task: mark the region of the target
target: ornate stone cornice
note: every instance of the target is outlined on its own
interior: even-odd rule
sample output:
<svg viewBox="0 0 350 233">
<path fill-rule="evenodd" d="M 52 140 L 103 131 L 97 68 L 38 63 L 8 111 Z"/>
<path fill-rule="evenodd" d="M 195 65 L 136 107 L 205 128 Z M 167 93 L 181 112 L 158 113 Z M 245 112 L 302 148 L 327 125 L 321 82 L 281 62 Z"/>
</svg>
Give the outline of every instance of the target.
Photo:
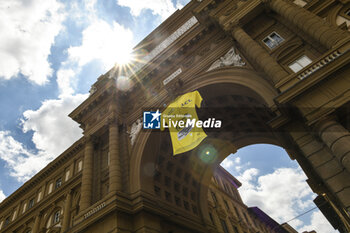
<svg viewBox="0 0 350 233">
<path fill-rule="evenodd" d="M 96 92 L 87 99 L 72 112 L 68 116 L 80 124 L 84 129 L 86 122 L 83 121 L 84 116 L 93 109 L 101 102 L 105 99 L 107 95 L 115 95 L 117 91 L 116 84 L 112 79 L 109 79 L 106 84 L 98 88 Z"/>
</svg>

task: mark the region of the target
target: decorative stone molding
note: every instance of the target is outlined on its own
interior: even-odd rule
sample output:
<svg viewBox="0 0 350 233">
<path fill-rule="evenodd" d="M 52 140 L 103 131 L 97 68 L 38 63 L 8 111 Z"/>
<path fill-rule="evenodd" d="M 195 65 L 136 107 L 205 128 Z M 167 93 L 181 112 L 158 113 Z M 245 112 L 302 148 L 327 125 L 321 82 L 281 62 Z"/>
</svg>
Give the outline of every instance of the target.
<svg viewBox="0 0 350 233">
<path fill-rule="evenodd" d="M 102 203 L 89 211 L 85 214 L 84 215 L 84 219 L 86 219 L 92 215 L 99 211 L 106 206 L 106 203 L 104 202 Z"/>
<path fill-rule="evenodd" d="M 240 55 L 235 53 L 234 47 L 232 47 L 225 55 L 221 57 L 212 64 L 207 71 L 210 71 L 221 67 L 232 66 L 238 66 L 240 67 L 245 65 L 245 62 L 243 62 L 241 57 L 240 56 Z"/>
<path fill-rule="evenodd" d="M 92 85 L 89 91 L 90 95 L 94 94 L 97 90 L 97 87 L 94 85 Z"/>
<path fill-rule="evenodd" d="M 299 80 L 300 79 L 301 80 L 306 78 L 318 70 L 322 68 L 332 62 L 336 59 L 342 55 L 344 54 L 339 51 L 336 51 L 321 60 L 317 63 L 313 65 L 307 69 L 305 70 L 297 76 Z"/>
<path fill-rule="evenodd" d="M 133 146 L 135 142 L 136 138 L 138 134 L 142 128 L 142 119 L 140 119 L 142 118 L 138 119 L 132 124 L 129 134 L 131 145 Z"/>
</svg>

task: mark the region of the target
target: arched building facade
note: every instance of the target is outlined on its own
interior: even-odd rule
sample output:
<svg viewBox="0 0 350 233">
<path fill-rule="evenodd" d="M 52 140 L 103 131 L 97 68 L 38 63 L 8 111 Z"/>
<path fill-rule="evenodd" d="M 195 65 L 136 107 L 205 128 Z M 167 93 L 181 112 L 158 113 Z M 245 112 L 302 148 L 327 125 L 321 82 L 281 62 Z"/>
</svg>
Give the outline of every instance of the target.
<svg viewBox="0 0 350 233">
<path fill-rule="evenodd" d="M 133 74 L 115 67 L 98 79 L 91 89 L 90 96 L 70 114 L 71 118 L 79 123 L 85 135 L 41 171 L 0 204 L 0 232 L 225 232 L 281 232 L 268 223 L 261 221 L 258 209 L 248 209 L 241 201 L 238 193 L 239 181 L 225 172 L 219 165 L 228 155 L 245 146 L 258 143 L 269 143 L 283 147 L 292 159 L 297 161 L 308 178 L 307 183 L 317 195 L 315 202 L 333 226 L 343 233 L 350 230 L 350 134 L 349 105 L 350 95 L 349 42 L 350 3 L 345 0 L 250 0 L 193 0 L 181 10 L 176 12 L 136 46 L 135 53 L 144 63 L 135 63 Z M 142 129 L 142 114 L 145 109 L 162 110 L 178 96 L 195 90 L 200 91 L 205 107 L 199 110 L 199 116 L 220 118 L 223 123 L 222 129 L 209 131 L 208 136 L 199 147 L 180 156 L 172 156 L 170 137 L 166 132 Z M 200 156 L 208 145 L 216 150 L 215 156 L 205 159 Z M 131 85 L 126 87 L 120 80 L 124 76 L 128 76 Z"/>
</svg>

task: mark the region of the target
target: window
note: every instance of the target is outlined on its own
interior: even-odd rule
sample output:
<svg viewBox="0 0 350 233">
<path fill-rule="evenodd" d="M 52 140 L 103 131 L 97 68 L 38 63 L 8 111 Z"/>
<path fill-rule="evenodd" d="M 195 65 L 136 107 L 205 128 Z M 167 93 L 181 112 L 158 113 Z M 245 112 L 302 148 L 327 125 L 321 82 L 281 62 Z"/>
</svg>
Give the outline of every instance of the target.
<svg viewBox="0 0 350 233">
<path fill-rule="evenodd" d="M 154 186 L 154 191 L 157 196 L 161 196 L 161 191 L 159 187 L 158 186 Z"/>
<path fill-rule="evenodd" d="M 212 197 L 215 204 L 217 203 L 217 199 L 215 193 L 213 192 L 211 192 Z"/>
<path fill-rule="evenodd" d="M 224 203 L 227 210 L 229 210 L 230 209 L 227 201 L 225 200 L 224 199 Z"/>
<path fill-rule="evenodd" d="M 174 184 L 174 189 L 176 192 L 180 192 L 180 184 L 176 182 Z"/>
<path fill-rule="evenodd" d="M 224 189 L 227 193 L 229 192 L 228 189 L 227 185 L 224 181 L 223 183 Z"/>
<path fill-rule="evenodd" d="M 289 65 L 289 67 L 292 71 L 296 73 L 308 65 L 313 61 L 305 55 L 303 55 L 303 56 L 299 58 L 295 61 Z"/>
<path fill-rule="evenodd" d="M 58 188 L 62 185 L 62 178 L 60 178 L 56 180 L 55 188 L 57 189 Z"/>
<path fill-rule="evenodd" d="M 160 182 L 161 180 L 161 173 L 159 171 L 155 171 L 154 178 L 155 181 Z"/>
<path fill-rule="evenodd" d="M 177 206 L 181 206 L 181 199 L 177 197 L 175 197 L 175 202 Z"/>
<path fill-rule="evenodd" d="M 34 198 L 30 200 L 28 204 L 28 209 L 32 208 L 34 205 Z"/>
<path fill-rule="evenodd" d="M 187 197 L 188 195 L 188 188 L 184 187 L 183 188 L 182 192 L 183 190 L 183 196 Z"/>
<path fill-rule="evenodd" d="M 249 221 L 247 216 L 246 213 L 243 212 L 243 214 L 247 224 L 249 224 Z"/>
<path fill-rule="evenodd" d="M 38 195 L 37 202 L 40 202 L 42 194 L 41 190 Z"/>
<path fill-rule="evenodd" d="M 26 211 L 27 203 L 24 203 L 22 214 L 23 213 Z"/>
<path fill-rule="evenodd" d="M 240 219 L 240 215 L 237 208 L 235 207 L 234 207 L 236 214 L 238 218 L 239 219 Z"/>
<path fill-rule="evenodd" d="M 260 227 L 258 226 L 255 219 L 251 217 L 253 223 L 256 228 Z"/>
<path fill-rule="evenodd" d="M 69 178 L 70 174 L 70 170 L 67 170 L 66 173 L 65 177 L 65 181 L 67 181 Z"/>
<path fill-rule="evenodd" d="M 53 224 L 55 224 L 59 222 L 60 222 L 60 211 L 56 211 L 54 214 L 53 219 Z"/>
<path fill-rule="evenodd" d="M 192 205 L 192 209 L 194 214 L 198 214 L 198 211 L 196 206 Z"/>
<path fill-rule="evenodd" d="M 213 178 L 214 178 L 214 182 L 218 185 L 218 179 L 215 175 Z"/>
<path fill-rule="evenodd" d="M 78 164 L 78 171 L 79 173 L 82 169 L 82 161 L 79 161 Z"/>
<path fill-rule="evenodd" d="M 237 227 L 233 225 L 234 233 L 239 233 L 238 228 Z"/>
<path fill-rule="evenodd" d="M 183 202 L 183 203 L 186 210 L 189 210 L 189 203 L 186 201 Z"/>
<path fill-rule="evenodd" d="M 224 232 L 225 233 L 229 233 L 226 223 L 223 219 L 219 219 L 221 220 L 221 224 L 223 228 Z"/>
<path fill-rule="evenodd" d="M 170 193 L 166 191 L 165 192 L 165 197 L 167 201 L 171 202 L 172 201 L 172 197 Z"/>
<path fill-rule="evenodd" d="M 9 226 L 10 221 L 10 217 L 8 217 L 5 219 L 4 226 L 5 228 L 8 224 Z"/>
<path fill-rule="evenodd" d="M 280 35 L 275 32 L 270 33 L 267 37 L 263 39 L 263 42 L 271 49 L 275 48 L 276 47 L 281 44 L 284 40 Z"/>
<path fill-rule="evenodd" d="M 181 178 L 182 172 L 182 170 L 178 168 L 176 171 L 176 176 L 180 178 Z"/>
<path fill-rule="evenodd" d="M 51 183 L 50 182 L 49 187 L 48 194 L 50 194 L 52 192 L 53 184 Z"/>
<path fill-rule="evenodd" d="M 12 221 L 14 221 L 16 219 L 17 215 L 17 211 L 15 209 L 13 216 L 12 217 Z"/>
<path fill-rule="evenodd" d="M 195 192 L 191 192 L 191 199 L 192 201 L 196 201 L 196 193 Z"/>
<path fill-rule="evenodd" d="M 210 218 L 213 225 L 215 225 L 215 223 L 213 217 L 211 213 L 209 213 Z"/>
<path fill-rule="evenodd" d="M 167 187 L 170 187 L 171 183 L 171 181 L 170 177 L 166 176 L 165 175 L 165 179 L 164 182 Z"/>
</svg>

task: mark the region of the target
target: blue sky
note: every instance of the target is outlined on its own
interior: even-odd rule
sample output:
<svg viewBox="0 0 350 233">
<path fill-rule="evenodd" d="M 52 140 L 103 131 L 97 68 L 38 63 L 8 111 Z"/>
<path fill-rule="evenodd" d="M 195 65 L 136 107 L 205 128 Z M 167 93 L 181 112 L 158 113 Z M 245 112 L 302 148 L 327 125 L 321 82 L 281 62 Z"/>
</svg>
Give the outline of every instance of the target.
<svg viewBox="0 0 350 233">
<path fill-rule="evenodd" d="M 106 72 L 134 46 L 177 9 L 186 4 L 190 0 L 37 0 L 3 0 L 0 4 L 0 85 L 0 127 L 0 200 L 8 196 L 48 163 L 62 152 L 81 136 L 81 129 L 67 115 L 87 97 L 90 87 L 100 75 Z M 234 155 L 230 155 L 222 164 L 226 168 L 242 182 L 241 192 L 244 199 L 249 206 L 257 205 L 280 222 L 284 222 L 314 206 L 312 200 L 314 196 L 305 183 L 306 178 L 296 163 L 291 161 L 283 149 L 269 145 L 255 145 L 241 149 Z M 308 230 L 314 229 L 322 233 L 333 232 L 331 228 L 319 211 L 315 211 L 298 220 L 289 223 L 297 228 Z M 289 185 L 278 185 L 285 183 Z"/>
</svg>

